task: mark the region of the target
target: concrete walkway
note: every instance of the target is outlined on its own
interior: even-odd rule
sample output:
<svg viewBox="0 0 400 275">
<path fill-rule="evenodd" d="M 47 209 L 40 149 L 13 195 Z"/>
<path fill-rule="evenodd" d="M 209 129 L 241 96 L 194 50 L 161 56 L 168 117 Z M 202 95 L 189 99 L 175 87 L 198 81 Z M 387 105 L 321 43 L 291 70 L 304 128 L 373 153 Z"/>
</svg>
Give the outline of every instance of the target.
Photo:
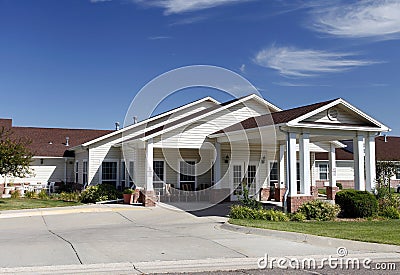
<svg viewBox="0 0 400 275">
<path fill-rule="evenodd" d="M 369 257 L 376 261 L 395 262 L 399 261 L 400 249 L 396 246 L 374 245 L 348 241 L 328 241 L 327 238 L 312 237 L 305 242 L 304 234 L 300 237 L 295 237 L 290 233 L 262 231 L 258 232 L 224 224 L 228 218 L 217 214 L 226 211 L 228 205 L 219 205 L 217 211 L 212 209 L 195 212 L 191 214 L 172 207 L 145 208 L 119 205 L 91 205 L 75 207 L 0 212 L 0 248 L 2 252 L 0 259 L 0 274 L 11 274 L 134 274 L 164 272 L 170 273 L 204 271 L 247 269 L 257 269 L 257 260 L 267 254 L 271 257 L 287 257 L 291 256 L 300 258 L 312 256 L 316 258 L 335 256 L 339 245 L 345 246 L 352 257 Z"/>
</svg>

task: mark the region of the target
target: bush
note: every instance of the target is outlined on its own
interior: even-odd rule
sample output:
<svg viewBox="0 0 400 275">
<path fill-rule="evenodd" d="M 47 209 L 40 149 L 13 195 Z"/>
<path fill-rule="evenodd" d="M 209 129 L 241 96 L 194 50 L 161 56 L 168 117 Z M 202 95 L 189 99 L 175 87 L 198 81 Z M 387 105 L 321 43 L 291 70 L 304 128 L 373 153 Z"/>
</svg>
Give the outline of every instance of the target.
<svg viewBox="0 0 400 275">
<path fill-rule="evenodd" d="M 60 194 L 63 193 L 72 193 L 81 192 L 83 187 L 83 185 L 82 184 L 74 183 L 68 183 L 62 182 L 58 184 L 57 183 L 57 188 L 56 192 Z"/>
<path fill-rule="evenodd" d="M 315 200 L 307 202 L 300 206 L 297 212 L 303 214 L 307 220 L 327 221 L 334 220 L 337 216 L 340 211 L 340 207 L 338 205 L 334 205 L 329 203 L 318 200 Z"/>
<path fill-rule="evenodd" d="M 78 202 L 80 201 L 80 193 L 76 192 L 72 192 L 68 193 L 69 192 L 63 192 L 61 193 L 60 193 L 57 199 L 65 201 Z"/>
<path fill-rule="evenodd" d="M 279 221 L 288 221 L 289 219 L 286 215 L 286 214 L 280 211 L 273 210 L 259 209 L 255 209 L 248 207 L 239 205 L 235 205 L 231 207 L 231 211 L 230 212 L 229 217 L 233 219 L 249 219 L 258 220 Z"/>
<path fill-rule="evenodd" d="M 298 222 L 302 222 L 306 220 L 307 219 L 305 215 L 304 214 L 300 212 L 296 212 L 296 213 L 290 215 L 290 220 L 293 221 Z"/>
<path fill-rule="evenodd" d="M 344 189 L 343 188 L 343 185 L 341 183 L 337 182 L 336 185 L 339 189 L 340 190 Z"/>
<path fill-rule="evenodd" d="M 49 197 L 46 190 L 44 189 L 43 189 L 39 192 L 38 197 L 40 199 L 45 200 L 49 199 Z"/>
<path fill-rule="evenodd" d="M 123 193 L 124 194 L 134 194 L 135 192 L 135 190 L 133 189 L 128 188 L 124 190 Z"/>
<path fill-rule="evenodd" d="M 376 215 L 378 211 L 378 202 L 374 195 L 366 191 L 348 190 L 343 190 L 336 194 L 335 202 L 339 205 L 342 210 L 341 216 L 348 218 L 358 218 L 371 217 Z"/>
<path fill-rule="evenodd" d="M 35 198 L 36 197 L 36 193 L 33 191 L 26 191 L 24 195 L 24 197 L 29 198 Z"/>
<path fill-rule="evenodd" d="M 249 195 L 249 191 L 246 185 L 247 184 L 244 184 L 243 191 L 243 198 L 239 200 L 242 204 L 244 206 L 253 209 L 262 209 L 262 203 L 261 203 L 255 199 L 250 197 Z"/>
<path fill-rule="evenodd" d="M 121 193 L 116 190 L 115 186 L 107 184 L 100 184 L 95 186 L 91 186 L 84 190 L 81 194 L 81 202 L 86 203 L 93 203 L 101 201 L 114 200 L 119 198 L 121 197 Z"/>
<path fill-rule="evenodd" d="M 21 194 L 19 190 L 14 190 L 11 194 L 11 198 L 14 199 L 20 198 L 21 196 Z"/>
<path fill-rule="evenodd" d="M 390 219 L 400 219 L 400 213 L 398 209 L 392 206 L 386 206 L 379 212 L 379 216 L 384 217 Z"/>
</svg>

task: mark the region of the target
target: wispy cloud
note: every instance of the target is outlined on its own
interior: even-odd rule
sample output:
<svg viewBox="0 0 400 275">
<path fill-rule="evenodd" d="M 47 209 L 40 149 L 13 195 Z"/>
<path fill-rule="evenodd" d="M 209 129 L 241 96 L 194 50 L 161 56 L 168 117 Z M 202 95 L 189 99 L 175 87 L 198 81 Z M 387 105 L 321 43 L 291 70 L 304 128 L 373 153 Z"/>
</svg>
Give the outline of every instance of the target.
<svg viewBox="0 0 400 275">
<path fill-rule="evenodd" d="M 243 63 L 239 69 L 243 74 L 246 70 L 246 65 L 244 64 Z"/>
<path fill-rule="evenodd" d="M 348 53 L 330 52 L 308 49 L 299 49 L 292 47 L 280 47 L 272 46 L 258 52 L 253 60 L 257 65 L 278 70 L 281 75 L 291 77 L 306 77 L 315 76 L 324 73 L 336 73 L 345 71 L 355 67 L 371 65 L 379 62 L 364 60 L 359 60 L 349 57 L 354 56 L 354 54 Z"/>
<path fill-rule="evenodd" d="M 167 36 L 151 36 L 147 38 L 149 39 L 147 40 L 163 40 L 170 39 L 173 37 Z"/>
<path fill-rule="evenodd" d="M 164 14 L 166 15 L 177 14 L 212 8 L 219 6 L 238 3 L 251 1 L 255 0 L 133 0 L 134 2 L 150 6 L 158 7 L 164 9 Z"/>
<path fill-rule="evenodd" d="M 272 83 L 278 86 L 293 87 L 329 87 L 330 85 L 317 84 L 305 83 L 286 82 L 285 81 L 283 82 L 274 82 Z"/>
<path fill-rule="evenodd" d="M 400 38 L 400 0 L 363 0 L 351 4 L 344 2 L 340 2 L 336 1 L 327 7 L 316 6 L 313 10 L 313 24 L 310 25 L 314 30 L 331 35 L 340 37 L 361 38 L 371 37 L 385 40 L 390 39 L 396 39 Z"/>
<path fill-rule="evenodd" d="M 168 25 L 170 26 L 174 26 L 185 25 L 197 23 L 205 20 L 209 17 L 206 16 L 197 16 L 193 17 L 190 17 L 178 20 Z"/>
</svg>

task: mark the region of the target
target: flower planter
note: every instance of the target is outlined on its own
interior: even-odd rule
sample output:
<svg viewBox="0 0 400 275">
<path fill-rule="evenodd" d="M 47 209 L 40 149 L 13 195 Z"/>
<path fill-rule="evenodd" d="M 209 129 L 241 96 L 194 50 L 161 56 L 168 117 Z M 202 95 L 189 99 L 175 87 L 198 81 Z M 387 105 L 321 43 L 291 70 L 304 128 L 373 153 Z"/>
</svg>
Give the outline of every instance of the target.
<svg viewBox="0 0 400 275">
<path fill-rule="evenodd" d="M 123 194 L 124 204 L 132 204 L 134 195 L 132 194 Z"/>
</svg>

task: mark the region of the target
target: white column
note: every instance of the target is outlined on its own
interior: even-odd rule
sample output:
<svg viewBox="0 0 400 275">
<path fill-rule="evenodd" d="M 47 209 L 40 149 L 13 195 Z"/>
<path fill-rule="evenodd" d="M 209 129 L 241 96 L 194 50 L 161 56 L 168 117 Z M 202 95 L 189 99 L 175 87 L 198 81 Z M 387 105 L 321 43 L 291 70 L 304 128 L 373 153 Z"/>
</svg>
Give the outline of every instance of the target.
<svg viewBox="0 0 400 275">
<path fill-rule="evenodd" d="M 146 191 L 151 191 L 155 190 L 153 188 L 153 140 L 151 139 L 146 142 L 145 150 L 146 156 L 145 168 L 146 172 L 146 178 L 145 176 L 146 182 Z"/>
<path fill-rule="evenodd" d="M 372 132 L 367 137 L 365 145 L 366 177 L 366 190 L 370 192 L 375 188 L 376 172 L 376 162 L 375 141 L 375 136 Z"/>
<path fill-rule="evenodd" d="M 315 152 L 311 152 L 311 168 L 312 166 L 311 171 L 312 171 L 311 176 L 311 184 L 312 186 L 316 186 L 316 178 L 315 173 L 316 175 L 315 157 Z"/>
<path fill-rule="evenodd" d="M 334 187 L 336 187 L 337 177 L 336 157 L 336 149 L 334 145 L 332 144 L 330 144 L 329 161 L 329 186 Z"/>
<path fill-rule="evenodd" d="M 286 181 L 288 185 L 289 191 L 289 196 L 296 196 L 297 194 L 297 171 L 296 162 L 297 164 L 296 155 L 296 133 L 288 133 L 287 136 L 286 156 L 287 168 L 287 179 Z"/>
<path fill-rule="evenodd" d="M 221 179 L 221 147 L 220 143 L 216 142 L 215 145 L 215 150 L 216 156 L 214 166 L 214 188 L 216 189 L 220 189 L 221 187 L 221 183 L 219 182 Z"/>
<path fill-rule="evenodd" d="M 285 151 L 285 145 L 280 145 L 279 154 L 279 184 L 280 188 L 285 188 Z"/>
<path fill-rule="evenodd" d="M 310 186 L 311 182 L 310 171 L 310 154 L 309 135 L 308 133 L 304 133 L 300 135 L 299 143 L 300 163 L 300 193 L 304 194 L 305 195 L 311 195 Z"/>
<path fill-rule="evenodd" d="M 365 189 L 365 176 L 364 163 L 365 165 L 364 158 L 364 136 L 358 133 L 357 137 L 355 137 L 353 141 L 354 159 L 354 163 L 355 189 L 358 190 L 364 191 Z"/>
</svg>

